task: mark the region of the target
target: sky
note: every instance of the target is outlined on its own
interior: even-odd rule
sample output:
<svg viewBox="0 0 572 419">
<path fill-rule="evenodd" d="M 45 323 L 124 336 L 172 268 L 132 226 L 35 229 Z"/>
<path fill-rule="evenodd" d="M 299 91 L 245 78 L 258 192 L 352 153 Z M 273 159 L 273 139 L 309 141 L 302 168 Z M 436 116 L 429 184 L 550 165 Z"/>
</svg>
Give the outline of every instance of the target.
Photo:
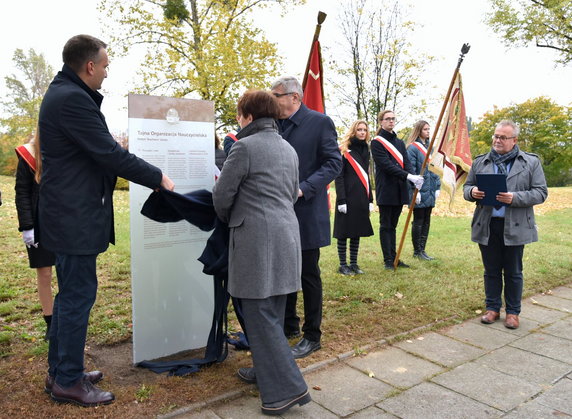
<svg viewBox="0 0 572 419">
<path fill-rule="evenodd" d="M 483 114 L 494 106 L 503 107 L 543 95 L 549 97 L 561 105 L 572 106 L 572 66 L 556 67 L 554 63 L 556 56 L 553 51 L 532 46 L 508 50 L 498 37 L 482 22 L 488 6 L 488 0 L 415 0 L 407 18 L 417 23 L 411 39 L 414 49 L 436 57 L 437 61 L 428 66 L 427 75 L 429 84 L 436 87 L 424 94 L 439 99 L 445 94 L 455 68 L 462 44 L 466 42 L 472 46 L 461 68 L 463 78 L 467 115 L 478 121 Z M 3 1 L 0 6 L 3 22 L 0 26 L 0 37 L 3 41 L 0 46 L 0 87 L 4 91 L 4 77 L 15 72 L 11 64 L 13 50 L 34 48 L 36 52 L 43 53 L 55 70 L 61 69 L 61 51 L 68 38 L 79 33 L 87 33 L 105 40 L 105 35 L 101 32 L 100 13 L 96 10 L 99 0 L 31 0 L 26 2 L 18 1 Z M 277 44 L 279 54 L 284 57 L 284 74 L 301 77 L 306 65 L 318 11 L 324 11 L 329 15 L 322 26 L 320 40 L 323 48 L 324 62 L 338 50 L 341 41 L 337 16 L 339 7 L 343 0 L 307 0 L 305 5 L 293 8 L 282 17 L 277 13 L 257 13 L 256 24 L 264 30 L 268 39 Z M 135 77 L 140 58 L 133 56 L 112 60 L 108 77 L 104 82 L 102 92 L 105 97 L 102 108 L 112 132 L 127 131 L 127 95 Z M 439 114 L 440 104 L 428 110 L 428 115 L 420 115 L 414 119 L 430 119 Z M 325 106 L 336 122 L 336 114 L 340 111 L 333 100 Z M 329 68 L 324 67 L 324 76 L 327 81 Z"/>
</svg>

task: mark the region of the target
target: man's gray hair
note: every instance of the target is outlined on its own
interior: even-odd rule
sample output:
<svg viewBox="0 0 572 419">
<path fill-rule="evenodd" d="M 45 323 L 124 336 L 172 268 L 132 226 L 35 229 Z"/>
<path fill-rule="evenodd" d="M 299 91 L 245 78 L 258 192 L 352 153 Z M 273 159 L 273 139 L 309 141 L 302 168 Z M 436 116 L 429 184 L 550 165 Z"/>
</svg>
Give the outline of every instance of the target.
<svg viewBox="0 0 572 419">
<path fill-rule="evenodd" d="M 275 81 L 271 87 L 271 91 L 279 87 L 283 87 L 284 93 L 297 93 L 299 96 L 301 102 L 303 98 L 303 91 L 302 87 L 299 82 L 295 77 L 288 76 L 284 76 Z"/>
<path fill-rule="evenodd" d="M 511 120 L 502 120 L 497 124 L 496 128 L 499 128 L 505 126 L 511 126 L 513 130 L 513 136 L 518 137 L 518 136 L 520 132 L 520 128 L 518 124 Z"/>
</svg>

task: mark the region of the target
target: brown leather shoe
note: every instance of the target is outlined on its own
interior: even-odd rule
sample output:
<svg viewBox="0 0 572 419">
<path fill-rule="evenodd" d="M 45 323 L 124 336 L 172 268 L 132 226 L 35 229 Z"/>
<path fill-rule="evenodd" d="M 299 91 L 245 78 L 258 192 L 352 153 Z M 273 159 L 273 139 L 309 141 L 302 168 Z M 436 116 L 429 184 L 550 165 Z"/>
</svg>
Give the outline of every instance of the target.
<svg viewBox="0 0 572 419">
<path fill-rule="evenodd" d="M 74 386 L 67 388 L 63 388 L 59 386 L 57 382 L 54 382 L 52 388 L 51 397 L 54 401 L 62 403 L 73 403 L 85 407 L 89 407 L 108 404 L 112 403 L 115 398 L 113 394 L 100 389 L 94 385 L 84 376 Z"/>
<path fill-rule="evenodd" d="M 487 324 L 491 324 L 498 320 L 500 316 L 499 312 L 492 311 L 488 310 L 481 318 L 481 323 Z"/>
<path fill-rule="evenodd" d="M 518 315 L 514 314 L 507 314 L 506 317 L 504 324 L 505 327 L 511 329 L 517 329 L 519 326 L 519 319 Z"/>
<path fill-rule="evenodd" d="M 84 373 L 84 376 L 93 384 L 95 384 L 100 381 L 103 377 L 103 373 L 100 371 L 92 371 L 90 372 Z M 54 381 L 54 377 L 49 375 L 47 375 L 45 381 L 45 385 L 44 390 L 47 394 L 51 393 Z"/>
</svg>

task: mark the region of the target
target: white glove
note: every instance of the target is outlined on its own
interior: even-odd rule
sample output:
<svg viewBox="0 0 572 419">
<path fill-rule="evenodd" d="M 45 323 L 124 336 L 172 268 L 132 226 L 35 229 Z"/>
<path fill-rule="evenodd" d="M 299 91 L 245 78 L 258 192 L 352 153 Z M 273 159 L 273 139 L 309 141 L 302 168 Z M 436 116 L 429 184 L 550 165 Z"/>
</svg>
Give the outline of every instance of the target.
<svg viewBox="0 0 572 419">
<path fill-rule="evenodd" d="M 407 177 L 408 180 L 413 183 L 416 188 L 417 189 L 421 189 L 422 185 L 423 185 L 424 179 L 422 176 L 418 175 L 416 175 L 408 174 Z"/>
<path fill-rule="evenodd" d="M 347 204 L 341 204 L 343 205 L 338 205 L 338 207 L 337 207 L 339 212 L 345 214 L 347 213 Z"/>
<path fill-rule="evenodd" d="M 435 200 L 437 200 L 439 198 L 440 194 L 440 190 L 436 190 L 435 193 Z"/>
<path fill-rule="evenodd" d="M 34 229 L 32 228 L 33 229 L 23 231 L 22 234 L 23 241 L 28 248 L 32 246 L 37 247 L 39 243 L 34 243 Z"/>
<path fill-rule="evenodd" d="M 415 200 L 416 205 L 420 204 L 421 202 L 421 193 L 418 192 L 416 196 L 416 202 Z"/>
<path fill-rule="evenodd" d="M 369 212 L 373 212 L 374 210 L 374 205 L 373 203 L 369 203 Z"/>
</svg>

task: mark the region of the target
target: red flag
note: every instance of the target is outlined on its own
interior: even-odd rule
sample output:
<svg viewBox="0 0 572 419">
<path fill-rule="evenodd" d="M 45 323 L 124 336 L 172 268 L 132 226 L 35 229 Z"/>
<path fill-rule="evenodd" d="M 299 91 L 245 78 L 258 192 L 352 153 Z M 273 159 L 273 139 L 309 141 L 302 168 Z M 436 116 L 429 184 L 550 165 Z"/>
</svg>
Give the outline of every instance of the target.
<svg viewBox="0 0 572 419">
<path fill-rule="evenodd" d="M 429 168 L 433 172 L 439 175 L 442 180 L 442 188 L 447 191 L 451 198 L 449 202 L 452 202 L 455 192 L 465 181 L 472 164 L 468 129 L 467 125 L 464 98 L 462 86 L 461 76 L 459 72 L 454 83 L 444 116 L 437 136 L 433 147 L 434 151 Z"/>
<path fill-rule="evenodd" d="M 320 42 L 316 39 L 313 43 L 309 59 L 309 64 L 307 73 L 305 74 L 303 86 L 304 92 L 303 103 L 309 108 L 319 112 L 324 113 L 325 111 L 323 95 L 322 70 Z"/>
</svg>

